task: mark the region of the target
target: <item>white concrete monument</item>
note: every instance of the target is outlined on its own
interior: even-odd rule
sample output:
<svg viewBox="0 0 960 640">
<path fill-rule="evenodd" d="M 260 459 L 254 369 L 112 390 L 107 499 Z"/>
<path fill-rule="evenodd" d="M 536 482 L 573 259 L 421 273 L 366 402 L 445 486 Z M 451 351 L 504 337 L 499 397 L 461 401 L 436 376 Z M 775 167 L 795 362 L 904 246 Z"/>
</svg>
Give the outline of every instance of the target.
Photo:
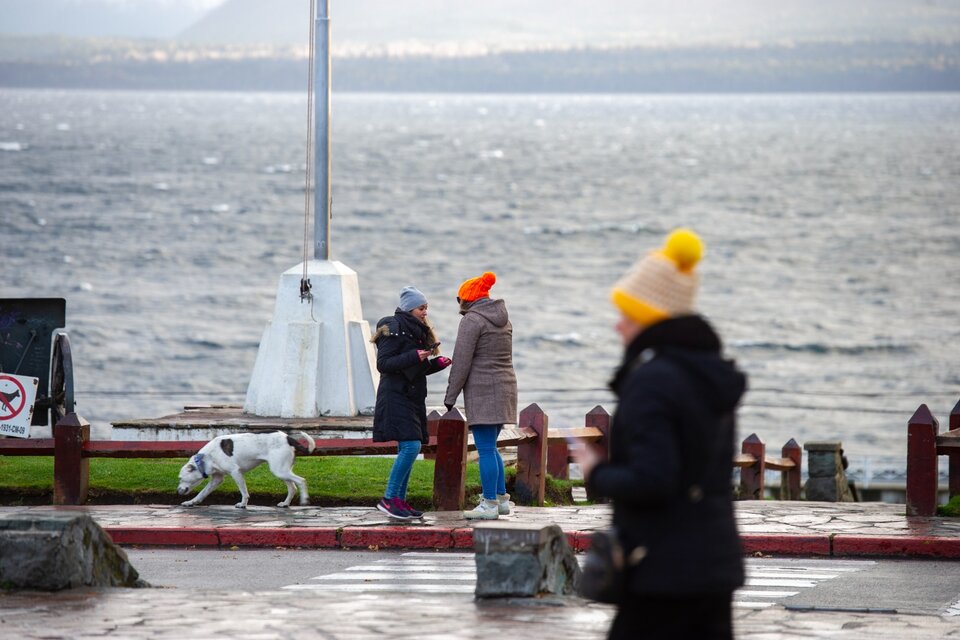
<svg viewBox="0 0 960 640">
<path fill-rule="evenodd" d="M 362 317 L 357 273 L 338 261 L 310 260 L 307 272 L 312 285 L 312 300 L 300 300 L 300 286 L 303 269 L 300 264 L 281 275 L 273 318 L 264 330 L 243 410 L 256 415 L 289 417 L 346 416 L 373 413 L 378 379 L 368 323 Z"/>
<path fill-rule="evenodd" d="M 300 417 L 349 416 L 373 413 L 379 380 L 369 326 L 362 315 L 357 273 L 341 263 L 330 260 L 330 109 L 329 0 L 318 0 L 311 60 L 317 60 L 309 94 L 317 93 L 313 114 L 317 134 L 314 149 L 314 259 L 305 261 L 281 274 L 273 317 L 263 333 L 243 410 L 258 416 Z M 308 177 L 311 163 L 308 149 Z"/>
</svg>

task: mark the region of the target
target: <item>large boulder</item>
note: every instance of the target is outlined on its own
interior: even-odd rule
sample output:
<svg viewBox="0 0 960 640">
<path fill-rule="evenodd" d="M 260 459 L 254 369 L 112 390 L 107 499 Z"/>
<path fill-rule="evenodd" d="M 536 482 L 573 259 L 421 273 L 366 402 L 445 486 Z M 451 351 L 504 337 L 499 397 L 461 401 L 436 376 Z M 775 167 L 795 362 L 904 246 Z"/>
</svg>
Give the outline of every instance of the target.
<svg viewBox="0 0 960 640">
<path fill-rule="evenodd" d="M 74 512 L 56 512 L 45 514 L 13 514 L 0 518 L 0 589 L 27 589 L 53 591 L 83 586 L 106 587 L 144 587 L 149 585 L 139 578 L 138 572 L 131 566 L 126 555 L 88 514 Z"/>
</svg>

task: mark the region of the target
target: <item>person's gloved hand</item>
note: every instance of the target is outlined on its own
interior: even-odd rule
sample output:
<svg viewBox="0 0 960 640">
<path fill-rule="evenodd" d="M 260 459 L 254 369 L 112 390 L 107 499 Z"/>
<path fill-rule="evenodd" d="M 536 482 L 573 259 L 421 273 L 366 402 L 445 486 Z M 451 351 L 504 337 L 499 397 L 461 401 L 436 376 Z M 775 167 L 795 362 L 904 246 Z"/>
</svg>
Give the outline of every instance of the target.
<svg viewBox="0 0 960 640">
<path fill-rule="evenodd" d="M 435 360 L 436 365 L 439 371 L 451 365 L 453 361 L 449 358 L 444 356 L 438 356 Z"/>
<path fill-rule="evenodd" d="M 446 402 L 444 406 L 445 406 L 448 412 L 453 410 L 454 406 L 453 404 L 446 404 Z"/>
</svg>

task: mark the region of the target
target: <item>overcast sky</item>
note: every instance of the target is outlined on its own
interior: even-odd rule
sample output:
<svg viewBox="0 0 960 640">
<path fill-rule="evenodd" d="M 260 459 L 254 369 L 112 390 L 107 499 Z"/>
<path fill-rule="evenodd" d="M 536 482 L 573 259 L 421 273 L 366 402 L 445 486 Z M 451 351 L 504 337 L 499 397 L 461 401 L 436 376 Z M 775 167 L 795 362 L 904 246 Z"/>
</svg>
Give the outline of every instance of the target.
<svg viewBox="0 0 960 640">
<path fill-rule="evenodd" d="M 960 42 L 960 0 L 330 0 L 336 45 L 380 45 L 416 41 L 430 46 L 475 41 L 513 46 L 677 44 L 736 43 L 826 39 Z M 171 38 L 187 33 L 191 39 L 222 42 L 231 37 L 236 42 L 304 43 L 307 39 L 310 0 L 0 0 L 0 34 Z"/>
</svg>

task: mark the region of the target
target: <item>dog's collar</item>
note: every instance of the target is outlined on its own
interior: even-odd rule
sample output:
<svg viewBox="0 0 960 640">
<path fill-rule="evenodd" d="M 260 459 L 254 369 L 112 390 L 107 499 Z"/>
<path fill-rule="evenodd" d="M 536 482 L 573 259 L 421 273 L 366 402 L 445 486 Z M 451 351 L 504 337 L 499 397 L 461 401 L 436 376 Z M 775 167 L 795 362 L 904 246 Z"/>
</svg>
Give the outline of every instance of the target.
<svg viewBox="0 0 960 640">
<path fill-rule="evenodd" d="M 194 463 L 200 471 L 203 478 L 209 477 L 204 468 L 203 462 L 204 458 L 204 454 L 198 452 L 193 458 Z"/>
</svg>

